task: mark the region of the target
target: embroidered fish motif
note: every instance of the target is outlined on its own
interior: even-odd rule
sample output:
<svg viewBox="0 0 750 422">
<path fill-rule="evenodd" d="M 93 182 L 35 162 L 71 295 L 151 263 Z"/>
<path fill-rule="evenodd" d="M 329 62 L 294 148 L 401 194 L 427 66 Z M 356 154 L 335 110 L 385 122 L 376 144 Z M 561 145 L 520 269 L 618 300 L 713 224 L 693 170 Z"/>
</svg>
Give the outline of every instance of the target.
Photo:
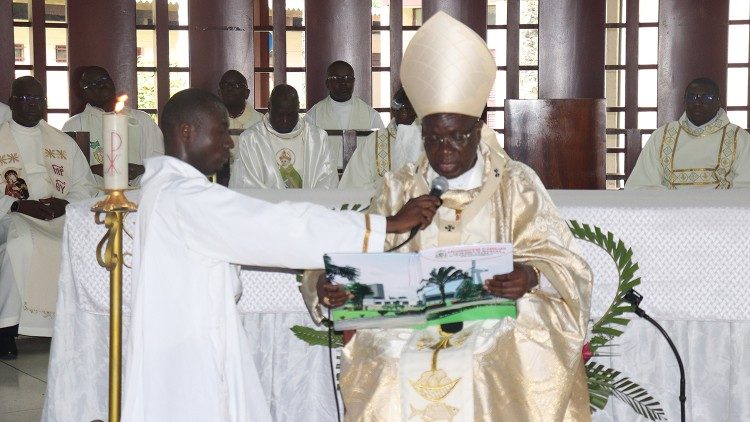
<svg viewBox="0 0 750 422">
<path fill-rule="evenodd" d="M 410 420 L 415 417 L 420 417 L 423 422 L 433 422 L 442 421 L 451 422 L 455 416 L 459 411 L 459 409 L 443 403 L 430 403 L 423 409 L 418 409 L 412 405 L 410 405 L 411 412 L 408 420 Z"/>
</svg>

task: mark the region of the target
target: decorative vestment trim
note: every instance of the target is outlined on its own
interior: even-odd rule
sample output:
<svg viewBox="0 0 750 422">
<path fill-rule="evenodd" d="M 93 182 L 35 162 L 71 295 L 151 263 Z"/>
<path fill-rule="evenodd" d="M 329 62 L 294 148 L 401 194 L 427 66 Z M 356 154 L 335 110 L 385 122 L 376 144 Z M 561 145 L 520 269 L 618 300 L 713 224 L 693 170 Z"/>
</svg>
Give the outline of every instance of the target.
<svg viewBox="0 0 750 422">
<path fill-rule="evenodd" d="M 375 145 L 375 156 L 377 173 L 381 178 L 384 173 L 391 170 L 391 155 L 390 140 L 396 138 L 397 131 L 396 130 L 395 124 L 388 126 L 385 131 L 383 130 L 378 130 L 377 133 Z"/>
<path fill-rule="evenodd" d="M 660 161 L 663 171 L 663 181 L 665 186 L 670 189 L 674 189 L 678 186 L 703 186 L 712 185 L 719 189 L 727 189 L 732 187 L 729 175 L 736 156 L 737 135 L 739 127 L 728 122 L 727 118 L 719 119 L 701 129 L 691 128 L 681 120 L 667 124 L 662 139 L 660 154 Z M 715 167 L 693 168 L 676 169 L 674 165 L 674 159 L 680 135 L 683 130 L 693 136 L 705 136 L 722 129 L 722 137 Z"/>
</svg>

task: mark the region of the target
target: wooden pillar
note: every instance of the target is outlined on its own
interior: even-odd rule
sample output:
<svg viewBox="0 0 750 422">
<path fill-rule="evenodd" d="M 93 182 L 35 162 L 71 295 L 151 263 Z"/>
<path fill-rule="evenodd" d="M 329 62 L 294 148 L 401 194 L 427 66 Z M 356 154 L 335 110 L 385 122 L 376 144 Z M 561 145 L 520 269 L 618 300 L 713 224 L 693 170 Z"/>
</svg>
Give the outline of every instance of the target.
<svg viewBox="0 0 750 422">
<path fill-rule="evenodd" d="M 391 1 L 389 6 L 390 12 L 390 48 L 391 46 L 390 57 L 391 88 L 390 97 L 392 99 L 401 84 L 400 79 L 400 67 L 403 54 L 403 1 Z"/>
<path fill-rule="evenodd" d="M 658 99 L 657 124 L 662 125 L 678 118 L 684 111 L 684 91 L 690 81 L 698 77 L 709 77 L 718 84 L 722 95 L 722 104 L 725 104 L 726 92 L 728 26 L 729 0 L 660 0 L 659 5 L 659 58 L 657 95 Z"/>
<path fill-rule="evenodd" d="M 15 76 L 14 67 L 15 63 L 14 48 L 14 36 L 12 12 L 12 1 L 0 1 L 0 102 L 7 104 L 11 91 L 11 86 Z"/>
<path fill-rule="evenodd" d="M 81 112 L 85 105 L 80 96 L 78 85 L 80 70 L 83 66 L 97 65 L 107 69 L 114 81 L 118 93 L 125 92 L 130 98 L 129 105 L 135 108 L 137 95 L 136 66 L 135 2 L 131 0 L 110 0 L 106 1 L 68 0 L 68 56 L 70 88 L 70 113 L 75 114 Z"/>
<path fill-rule="evenodd" d="M 214 93 L 218 93 L 218 86 L 221 76 L 226 70 L 235 69 L 242 73 L 248 80 L 249 89 L 253 90 L 254 73 L 253 50 L 253 2 L 246 0 L 224 0 L 218 4 L 210 1 L 189 0 L 189 8 L 190 82 L 192 87 L 204 89 Z"/>
<path fill-rule="evenodd" d="M 539 0 L 539 98 L 551 99 L 556 98 L 604 98 L 605 30 L 605 1 L 575 0 Z"/>
<path fill-rule="evenodd" d="M 423 22 L 425 22 L 438 11 L 442 11 L 463 23 L 471 28 L 484 39 L 486 40 L 487 36 L 487 0 L 423 0 L 422 4 L 423 8 Z"/>
<path fill-rule="evenodd" d="M 371 105 L 372 89 L 371 68 L 372 64 L 371 9 L 373 3 L 369 0 L 305 0 L 306 23 L 305 50 L 307 90 L 307 103 L 309 108 L 329 94 L 325 88 L 326 68 L 332 61 L 343 60 L 353 65 L 356 80 L 353 94 Z"/>
</svg>

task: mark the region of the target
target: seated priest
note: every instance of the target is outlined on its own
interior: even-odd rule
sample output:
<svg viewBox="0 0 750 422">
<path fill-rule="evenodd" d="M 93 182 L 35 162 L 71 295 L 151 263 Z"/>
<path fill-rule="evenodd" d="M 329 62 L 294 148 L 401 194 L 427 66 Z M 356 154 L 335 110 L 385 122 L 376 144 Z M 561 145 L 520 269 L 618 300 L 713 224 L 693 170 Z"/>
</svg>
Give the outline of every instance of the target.
<svg viewBox="0 0 750 422">
<path fill-rule="evenodd" d="M 327 130 L 358 130 L 385 129 L 382 120 L 378 112 L 359 98 L 353 95 L 355 82 L 354 71 L 351 65 L 344 61 L 335 61 L 328 66 L 326 73 L 326 87 L 330 95 L 310 108 L 305 116 L 305 120 L 314 125 Z M 331 136 L 337 167 L 343 167 L 342 142 L 342 136 Z"/>
<path fill-rule="evenodd" d="M 248 100 L 250 92 L 246 78 L 238 70 L 230 69 L 223 74 L 219 83 L 219 95 L 227 109 L 229 114 L 230 130 L 237 131 L 243 131 L 260 122 L 264 115 L 255 110 Z M 217 175 L 219 184 L 227 186 L 230 176 L 230 167 L 234 161 L 236 153 L 236 147 L 239 142 L 239 135 L 232 134 L 232 138 L 236 146 L 232 150 L 229 162 L 225 166 Z"/>
<path fill-rule="evenodd" d="M 0 181 L 4 194 L 0 200 L 0 359 L 14 359 L 17 354 L 14 337 L 18 333 L 39 336 L 51 336 L 56 302 L 64 214 L 67 202 L 96 196 L 96 181 L 82 152 L 76 143 L 64 133 L 52 127 L 42 119 L 46 109 L 45 93 L 39 81 L 28 75 L 13 81 L 11 100 L 12 120 L 0 125 L 0 174 L 4 175 Z"/>
<path fill-rule="evenodd" d="M 371 189 L 379 185 L 385 172 L 398 170 L 395 166 L 399 163 L 399 157 L 394 156 L 399 150 L 409 150 L 414 148 L 407 146 L 402 148 L 401 144 L 406 143 L 417 145 L 421 144 L 421 130 L 419 125 L 415 124 L 416 114 L 403 88 L 399 88 L 391 103 L 391 110 L 392 120 L 385 129 L 379 129 L 370 136 L 359 142 L 343 174 L 339 187 L 344 188 L 364 188 Z"/>
<path fill-rule="evenodd" d="M 338 174 L 330 141 L 325 131 L 299 118 L 299 99 L 296 89 L 290 85 L 280 84 L 273 89 L 269 101 L 269 110 L 260 123 L 242 133 L 237 148 L 237 156 L 231 168 L 229 188 L 269 188 L 273 189 L 296 188 L 318 188 L 335 189 L 338 184 Z"/>
<path fill-rule="evenodd" d="M 480 119 L 496 75 L 496 64 L 484 41 L 474 31 L 441 11 L 437 13 L 419 29 L 407 48 L 401 66 L 401 80 L 421 120 L 425 154 L 417 164 L 408 164 L 393 174 L 386 172 L 382 184 L 371 203 L 370 212 L 390 215 L 411 198 L 427 193 L 432 180 L 441 175 L 449 180 L 449 189 L 441 196 L 442 204 L 432 222 L 404 247 L 410 251 L 449 245 L 500 242 L 513 243 L 514 269 L 510 274 L 489 276 L 482 287 L 493 296 L 517 300 L 517 318 L 489 319 L 421 329 L 359 329 L 343 350 L 340 383 L 347 421 L 404 421 L 421 414 L 422 420 L 483 421 L 590 421 L 587 381 L 581 351 L 586 336 L 593 276 L 587 264 L 575 252 L 576 242 L 535 173 L 528 166 L 510 159 L 500 147 L 493 131 Z M 347 293 L 321 276 L 314 287 L 307 276 L 303 290 L 315 319 L 323 318 L 317 303 L 340 307 L 348 298 Z M 439 397 L 424 391 L 458 380 L 452 389 L 443 390 Z M 407 235 L 387 236 L 388 246 L 401 244 Z"/>
<path fill-rule="evenodd" d="M 12 120 L 12 116 L 10 108 L 5 104 L 4 103 L 0 103 L 0 124 L 7 122 Z"/>
<path fill-rule="evenodd" d="M 79 84 L 83 97 L 87 104 L 83 112 L 73 116 L 63 125 L 63 132 L 88 132 L 90 137 L 90 162 L 92 169 L 101 184 L 103 167 L 103 134 L 102 129 L 103 115 L 113 111 L 117 102 L 115 85 L 107 70 L 98 66 L 89 66 L 82 72 Z M 129 177 L 136 184 L 143 172 L 143 160 L 152 156 L 163 155 L 164 151 L 163 138 L 162 134 L 155 122 L 147 113 L 127 107 L 120 113 L 128 114 L 128 145 Z"/>
<path fill-rule="evenodd" d="M 425 195 L 412 201 L 392 217 L 332 211 L 323 206 L 301 203 L 272 204 L 243 195 L 208 181 L 206 176 L 217 172 L 228 159 L 233 142 L 230 136 L 227 109 L 216 95 L 196 89 L 187 89 L 176 94 L 166 103 L 160 120 L 165 136 L 166 155 L 146 160 L 134 240 L 130 336 L 125 371 L 122 422 L 177 421 L 221 421 L 226 422 L 271 421 L 270 410 L 260 383 L 236 305 L 240 292 L 239 265 L 294 268 L 321 268 L 325 252 L 382 251 L 386 232 L 406 232 L 412 227 L 426 227 L 435 212 L 440 200 Z"/>
<path fill-rule="evenodd" d="M 625 189 L 658 189 L 703 188 L 725 189 L 750 187 L 750 133 L 731 123 L 721 105 L 719 86 L 710 78 L 698 78 L 689 83 L 685 92 L 685 111 L 679 120 L 670 122 L 653 132 L 641 153 L 625 185 Z"/>
</svg>

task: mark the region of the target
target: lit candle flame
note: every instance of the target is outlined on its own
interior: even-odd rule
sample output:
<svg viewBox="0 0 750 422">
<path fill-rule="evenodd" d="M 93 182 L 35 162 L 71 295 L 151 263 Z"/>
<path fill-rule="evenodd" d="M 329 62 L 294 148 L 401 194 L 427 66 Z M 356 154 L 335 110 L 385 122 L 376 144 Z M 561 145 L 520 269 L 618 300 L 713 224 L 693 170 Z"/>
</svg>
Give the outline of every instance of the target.
<svg viewBox="0 0 750 422">
<path fill-rule="evenodd" d="M 117 98 L 117 102 L 114 110 L 116 114 L 123 110 L 125 101 L 127 101 L 128 97 L 125 93 Z"/>
</svg>

